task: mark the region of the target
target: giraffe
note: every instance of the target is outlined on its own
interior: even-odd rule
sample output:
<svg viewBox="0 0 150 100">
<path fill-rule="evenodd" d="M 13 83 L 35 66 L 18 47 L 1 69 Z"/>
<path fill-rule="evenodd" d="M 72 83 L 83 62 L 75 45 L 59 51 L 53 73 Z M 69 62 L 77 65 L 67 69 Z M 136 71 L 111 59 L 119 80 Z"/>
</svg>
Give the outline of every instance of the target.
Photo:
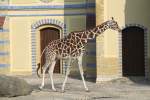
<svg viewBox="0 0 150 100">
<path fill-rule="evenodd" d="M 51 42 L 46 46 L 41 55 L 41 58 L 43 54 L 45 54 L 45 58 L 46 60 L 44 65 L 42 67 L 39 62 L 37 69 L 37 74 L 39 77 L 39 73 L 38 72 L 41 67 L 42 72 L 42 82 L 40 87 L 38 88 L 42 89 L 44 87 L 44 83 L 45 73 L 46 69 L 49 68 L 49 71 L 48 72 L 50 76 L 52 89 L 54 91 L 56 91 L 55 86 L 54 88 L 53 75 L 54 67 L 58 59 L 68 59 L 68 65 L 65 78 L 63 83 L 62 86 L 62 92 L 64 92 L 65 85 L 69 74 L 70 72 L 70 68 L 71 64 L 74 59 L 77 59 L 78 63 L 78 65 L 80 73 L 83 83 L 84 87 L 86 91 L 89 91 L 87 86 L 85 82 L 85 80 L 83 74 L 82 61 L 82 57 L 84 53 L 85 49 L 85 44 L 87 44 L 88 40 L 94 39 L 95 38 L 106 30 L 109 29 L 115 30 L 119 32 L 121 32 L 121 30 L 118 25 L 116 21 L 115 21 L 112 16 L 112 19 L 105 22 L 100 25 L 97 26 L 92 29 L 86 30 L 84 31 L 80 31 L 72 32 L 67 36 L 64 38 L 55 40 Z"/>
</svg>

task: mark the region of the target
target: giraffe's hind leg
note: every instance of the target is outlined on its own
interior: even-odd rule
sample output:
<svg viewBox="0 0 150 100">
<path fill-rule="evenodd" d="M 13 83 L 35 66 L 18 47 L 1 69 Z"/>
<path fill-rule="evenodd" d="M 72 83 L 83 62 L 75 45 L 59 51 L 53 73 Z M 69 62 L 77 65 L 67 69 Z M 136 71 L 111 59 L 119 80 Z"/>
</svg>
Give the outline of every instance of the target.
<svg viewBox="0 0 150 100">
<path fill-rule="evenodd" d="M 79 69 L 83 83 L 86 91 L 88 92 L 89 91 L 84 78 L 83 74 L 84 74 L 82 66 L 82 57 L 81 55 L 78 59 L 78 63 Z"/>
<path fill-rule="evenodd" d="M 50 77 L 51 81 L 52 89 L 53 91 L 57 91 L 56 90 L 54 86 L 53 77 L 53 73 L 56 62 L 56 60 L 53 60 L 50 67 L 49 72 Z"/>
<path fill-rule="evenodd" d="M 45 74 L 46 70 L 50 64 L 51 63 L 45 63 L 43 66 L 42 81 L 41 86 L 38 88 L 43 89 L 45 82 Z"/>
<path fill-rule="evenodd" d="M 65 79 L 62 86 L 62 92 L 64 92 L 65 85 L 67 81 L 68 76 L 70 72 L 71 60 L 70 58 L 68 61 L 68 65 L 66 74 Z"/>
</svg>

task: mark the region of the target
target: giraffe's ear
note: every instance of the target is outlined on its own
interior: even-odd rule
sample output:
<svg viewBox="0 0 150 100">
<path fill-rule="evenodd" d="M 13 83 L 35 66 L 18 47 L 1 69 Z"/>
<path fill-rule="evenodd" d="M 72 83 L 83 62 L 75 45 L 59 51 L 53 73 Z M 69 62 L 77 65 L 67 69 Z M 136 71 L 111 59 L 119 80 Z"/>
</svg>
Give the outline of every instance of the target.
<svg viewBox="0 0 150 100">
<path fill-rule="evenodd" d="M 114 17 L 112 17 L 112 20 L 114 20 Z"/>
</svg>

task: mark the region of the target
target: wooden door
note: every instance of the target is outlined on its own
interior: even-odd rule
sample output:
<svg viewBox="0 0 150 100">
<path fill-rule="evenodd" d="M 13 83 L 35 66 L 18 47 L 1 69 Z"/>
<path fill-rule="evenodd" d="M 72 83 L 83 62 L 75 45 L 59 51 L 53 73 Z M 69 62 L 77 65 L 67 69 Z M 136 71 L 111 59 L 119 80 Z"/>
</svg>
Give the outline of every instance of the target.
<svg viewBox="0 0 150 100">
<path fill-rule="evenodd" d="M 144 56 L 144 30 L 138 27 L 133 26 L 131 27 L 125 28 L 122 32 L 122 49 L 123 65 L 123 75 L 132 76 L 143 76 L 145 73 Z"/>
<path fill-rule="evenodd" d="M 40 32 L 40 38 L 41 42 L 40 40 L 41 50 L 41 54 L 43 50 L 48 44 L 49 43 L 52 41 L 60 38 L 60 31 L 58 29 L 54 28 L 43 28 L 45 29 L 41 29 Z M 59 59 L 56 63 L 54 71 L 54 73 L 60 73 L 60 61 Z M 45 58 L 46 57 L 42 56 L 41 60 L 41 64 L 42 66 L 45 62 Z"/>
</svg>

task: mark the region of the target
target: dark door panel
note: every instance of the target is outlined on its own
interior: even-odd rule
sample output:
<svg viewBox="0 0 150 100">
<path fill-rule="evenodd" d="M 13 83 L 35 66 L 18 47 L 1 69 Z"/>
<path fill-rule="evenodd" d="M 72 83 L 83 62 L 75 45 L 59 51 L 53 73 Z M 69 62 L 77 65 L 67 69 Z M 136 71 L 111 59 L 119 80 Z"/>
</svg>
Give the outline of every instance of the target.
<svg viewBox="0 0 150 100">
<path fill-rule="evenodd" d="M 123 75 L 136 76 L 143 76 L 145 74 L 144 63 L 144 30 L 138 27 L 136 27 L 132 26 L 134 27 L 129 27 L 123 30 L 122 33 L 122 49 L 123 65 Z"/>
<path fill-rule="evenodd" d="M 58 33 L 60 33 L 58 29 L 54 28 L 43 28 L 45 29 L 41 29 L 40 32 L 40 41 L 41 45 L 40 43 L 41 47 L 41 54 L 43 50 L 48 44 L 48 43 L 52 41 L 60 38 L 60 34 Z M 54 73 L 60 73 L 60 61 L 59 59 L 56 63 L 54 71 Z M 43 55 L 41 59 L 41 64 L 43 65 L 45 62 L 45 58 Z"/>
</svg>

